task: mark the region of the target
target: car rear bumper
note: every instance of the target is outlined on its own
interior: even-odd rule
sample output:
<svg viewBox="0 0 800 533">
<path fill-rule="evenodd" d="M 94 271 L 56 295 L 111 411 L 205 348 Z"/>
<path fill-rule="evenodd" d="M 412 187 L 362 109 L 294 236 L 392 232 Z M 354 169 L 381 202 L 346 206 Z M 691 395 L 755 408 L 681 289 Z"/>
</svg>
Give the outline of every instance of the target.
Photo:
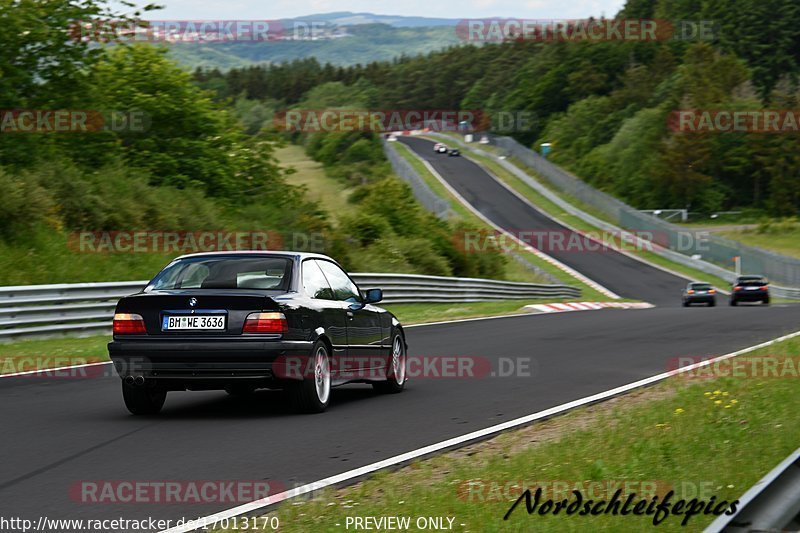
<svg viewBox="0 0 800 533">
<path fill-rule="evenodd" d="M 769 291 L 738 291 L 731 294 L 731 299 L 738 301 L 761 301 L 769 298 Z"/>
<path fill-rule="evenodd" d="M 290 357 L 302 358 L 308 356 L 313 346 L 312 341 L 298 341 L 251 339 L 186 341 L 150 339 L 116 340 L 108 344 L 109 355 L 119 376 L 124 379 L 129 376 L 142 377 L 148 382 L 157 381 L 175 388 L 223 388 L 228 383 L 249 380 L 263 384 L 278 381 L 282 377 L 292 378 L 293 374 L 282 371 L 281 365 Z"/>
<path fill-rule="evenodd" d="M 691 304 L 692 303 L 711 303 L 715 302 L 715 295 L 700 295 L 698 296 L 692 296 L 686 297 L 686 301 Z"/>
</svg>

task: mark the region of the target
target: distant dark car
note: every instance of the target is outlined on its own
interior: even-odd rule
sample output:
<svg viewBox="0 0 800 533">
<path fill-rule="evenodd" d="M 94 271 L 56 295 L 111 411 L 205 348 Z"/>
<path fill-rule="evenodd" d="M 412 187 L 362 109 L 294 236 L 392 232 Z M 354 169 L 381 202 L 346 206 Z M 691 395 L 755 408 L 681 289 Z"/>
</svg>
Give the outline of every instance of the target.
<svg viewBox="0 0 800 533">
<path fill-rule="evenodd" d="M 740 302 L 760 302 L 764 304 L 770 304 L 770 299 L 768 281 L 762 276 L 757 276 L 750 275 L 746 276 L 738 276 L 732 286 L 730 301 L 730 306 L 735 306 Z"/>
<path fill-rule="evenodd" d="M 710 284 L 702 282 L 691 282 L 683 289 L 682 296 L 682 301 L 684 308 L 696 303 L 702 303 L 711 306 L 716 306 L 716 289 Z"/>
<path fill-rule="evenodd" d="M 448 151 L 448 156 L 460 156 L 460 150 L 455 148 L 454 149 L 450 149 L 449 153 Z"/>
<path fill-rule="evenodd" d="M 331 258 L 315 254 L 288 252 L 218 252 L 183 256 L 170 263 L 141 292 L 119 300 L 113 322 L 113 340 L 108 346 L 110 356 L 122 381 L 122 393 L 127 408 L 134 414 L 155 414 L 162 409 L 168 391 L 199 390 L 225 390 L 234 395 L 245 395 L 259 388 L 287 389 L 301 411 L 318 413 L 328 408 L 331 386 L 363 381 L 384 392 L 402 392 L 406 378 L 406 344 L 402 326 L 393 314 L 373 305 L 382 299 L 381 289 L 360 290 L 347 273 Z"/>
</svg>

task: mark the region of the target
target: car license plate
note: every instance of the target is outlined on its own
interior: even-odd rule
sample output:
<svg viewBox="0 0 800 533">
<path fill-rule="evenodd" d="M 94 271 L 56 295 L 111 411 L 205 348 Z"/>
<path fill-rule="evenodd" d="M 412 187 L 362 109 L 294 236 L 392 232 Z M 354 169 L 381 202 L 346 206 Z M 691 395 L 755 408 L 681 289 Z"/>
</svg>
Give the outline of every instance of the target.
<svg viewBox="0 0 800 533">
<path fill-rule="evenodd" d="M 750 290 L 759 290 L 762 288 L 760 287 L 748 287 L 745 289 Z"/>
<path fill-rule="evenodd" d="M 183 315 L 181 316 L 164 316 L 162 322 L 162 331 L 183 330 L 225 330 L 225 315 Z"/>
</svg>

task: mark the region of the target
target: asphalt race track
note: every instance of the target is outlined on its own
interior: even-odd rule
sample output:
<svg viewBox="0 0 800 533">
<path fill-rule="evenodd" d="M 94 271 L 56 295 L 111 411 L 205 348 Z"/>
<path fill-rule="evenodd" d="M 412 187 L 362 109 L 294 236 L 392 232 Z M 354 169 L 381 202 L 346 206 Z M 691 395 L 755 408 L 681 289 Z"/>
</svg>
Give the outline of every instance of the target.
<svg viewBox="0 0 800 533">
<path fill-rule="evenodd" d="M 573 232 L 532 208 L 490 177 L 481 167 L 464 157 L 451 157 L 433 152 L 433 142 L 417 137 L 399 137 L 401 141 L 430 163 L 445 180 L 465 199 L 496 225 L 526 240 L 524 232 L 551 232 L 568 242 Z M 688 281 L 648 265 L 608 248 L 595 251 L 554 243 L 543 251 L 621 296 L 645 301 L 658 305 L 680 305 L 680 298 L 675 298 Z"/>
<path fill-rule="evenodd" d="M 193 519 L 244 503 L 202 504 L 93 504 L 82 502 L 76 487 L 81 481 L 270 481 L 279 488 L 291 488 L 424 446 L 675 369 L 675 358 L 720 355 L 800 329 L 800 305 L 728 307 L 722 297 L 718 308 L 677 308 L 683 281 L 617 254 L 605 253 L 559 258 L 619 293 L 664 305 L 649 310 L 611 310 L 532 315 L 408 328 L 411 359 L 452 356 L 469 358 L 488 373 L 444 377 L 411 375 L 406 391 L 399 395 L 377 395 L 368 386 L 348 386 L 334 390 L 330 410 L 320 415 L 296 415 L 285 407 L 280 393 L 265 391 L 246 399 L 229 398 L 224 392 L 170 393 L 161 416 L 146 418 L 129 416 L 122 402 L 119 380 L 107 364 L 83 377 L 58 376 L 0 378 L 0 428 L 0 502 L 5 515 L 26 518 L 124 518 Z M 542 216 L 523 205 L 512 205 L 504 189 L 497 189 L 465 159 L 443 157 L 435 163 L 439 171 L 485 213 L 514 227 L 541 228 Z M 426 157 L 434 153 L 421 141 L 412 141 Z"/>
<path fill-rule="evenodd" d="M 488 359 L 496 373 L 501 367 L 499 358 L 529 360 L 530 376 L 512 377 L 412 378 L 401 395 L 378 396 L 368 387 L 356 385 L 335 389 L 330 410 L 322 415 L 295 415 L 285 408 L 278 393 L 265 391 L 248 400 L 232 399 L 223 392 L 171 393 L 159 417 L 140 418 L 129 415 L 122 404 L 119 379 L 110 375 L 78 379 L 22 377 L 0 379 L 3 408 L 0 415 L 2 460 L 0 464 L 0 501 L 7 514 L 35 519 L 43 514 L 51 518 L 192 518 L 235 506 L 198 504 L 86 504 L 69 494 L 80 481 L 271 480 L 284 487 L 310 482 L 410 450 L 619 386 L 674 368 L 674 357 L 721 354 L 799 329 L 800 306 L 773 306 L 767 308 L 755 306 L 680 309 L 612 310 L 517 317 L 412 328 L 407 331 L 411 357 L 458 356 Z"/>
</svg>

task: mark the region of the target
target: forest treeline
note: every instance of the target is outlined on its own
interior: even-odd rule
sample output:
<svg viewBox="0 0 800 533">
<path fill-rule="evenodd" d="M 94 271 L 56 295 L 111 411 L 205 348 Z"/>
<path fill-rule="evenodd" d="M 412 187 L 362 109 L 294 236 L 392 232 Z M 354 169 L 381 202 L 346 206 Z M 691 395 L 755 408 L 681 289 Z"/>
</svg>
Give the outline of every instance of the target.
<svg viewBox="0 0 800 533">
<path fill-rule="evenodd" d="M 536 148 L 543 142 L 553 143 L 552 158 L 596 186 L 640 208 L 684 208 L 703 213 L 746 207 L 773 216 L 794 216 L 800 209 L 800 152 L 797 133 L 760 133 L 754 132 L 690 133 L 669 128 L 670 118 L 675 110 L 798 110 L 797 76 L 800 63 L 800 4 L 791 0 L 716 0 L 710 3 L 693 0 L 629 0 L 617 17 L 674 21 L 709 21 L 714 30 L 712 39 L 645 42 L 541 42 L 517 41 L 479 46 L 463 45 L 424 55 L 342 68 L 310 59 L 227 71 L 197 70 L 193 77 L 202 87 L 214 90 L 219 98 L 235 100 L 251 128 L 269 126 L 272 113 L 304 104 L 342 104 L 341 95 L 352 95 L 354 99 L 344 105 L 381 109 L 478 109 L 488 113 L 525 112 L 536 119 L 523 131 L 511 132 L 519 141 Z"/>
<path fill-rule="evenodd" d="M 372 178 L 354 181 L 352 200 L 361 215 L 337 221 L 324 202 L 311 202 L 305 188 L 291 184 L 292 169 L 283 167 L 275 156 L 275 148 L 291 139 L 254 129 L 238 117 L 254 115 L 220 100 L 217 94 L 199 87 L 188 71 L 170 59 L 163 48 L 144 43 L 100 45 L 93 41 L 76 39 L 70 30 L 78 20 L 126 20 L 111 4 L 97 0 L 21 0 L 0 5 L 0 16 L 5 24 L 0 46 L 0 285 L 38 283 L 135 279 L 148 278 L 177 254 L 199 250 L 154 250 L 150 253 L 83 253 L 69 244 L 85 232 L 253 232 L 308 237 L 283 242 L 313 243 L 314 250 L 335 256 L 347 269 L 504 278 L 506 259 L 496 252 L 464 254 L 453 237 L 456 227 L 425 212 L 402 181 L 392 176 L 376 138 L 307 139 L 319 158 L 343 140 L 350 147 L 326 162 L 330 169 L 345 168 Z M 394 206 L 403 206 L 402 214 L 395 213 Z"/>
</svg>

